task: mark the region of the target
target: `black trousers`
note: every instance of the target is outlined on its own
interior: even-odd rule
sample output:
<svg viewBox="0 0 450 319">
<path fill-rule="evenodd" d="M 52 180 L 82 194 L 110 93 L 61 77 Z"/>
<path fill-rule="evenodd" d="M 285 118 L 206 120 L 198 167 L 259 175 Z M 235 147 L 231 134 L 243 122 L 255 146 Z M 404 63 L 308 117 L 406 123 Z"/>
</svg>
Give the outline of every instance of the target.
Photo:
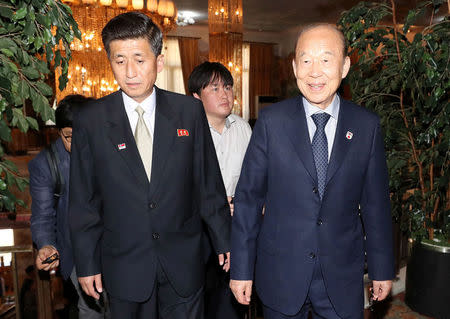
<svg viewBox="0 0 450 319">
<path fill-rule="evenodd" d="M 239 304 L 236 300 L 229 287 L 230 275 L 224 271 L 218 263 L 217 255 L 212 254 L 209 259 L 207 265 L 205 289 L 205 314 L 206 319 L 243 319 L 248 308 L 249 307 Z"/>
<path fill-rule="evenodd" d="M 156 280 L 152 294 L 148 300 L 143 302 L 135 302 L 119 299 L 110 295 L 111 319 L 204 319 L 204 288 L 202 287 L 196 292 L 190 296 L 186 297 L 179 296 L 173 288 L 167 278 L 160 264 L 158 263 Z"/>
</svg>

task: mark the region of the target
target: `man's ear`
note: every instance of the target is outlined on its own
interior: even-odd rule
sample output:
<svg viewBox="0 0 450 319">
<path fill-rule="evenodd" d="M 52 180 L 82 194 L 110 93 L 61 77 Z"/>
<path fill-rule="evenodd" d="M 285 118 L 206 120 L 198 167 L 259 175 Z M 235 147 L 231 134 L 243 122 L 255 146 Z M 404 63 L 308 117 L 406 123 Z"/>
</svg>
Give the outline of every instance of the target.
<svg viewBox="0 0 450 319">
<path fill-rule="evenodd" d="M 292 60 L 292 64 L 294 75 L 297 79 L 296 71 L 297 73 L 297 68 L 295 58 Z"/>
<path fill-rule="evenodd" d="M 201 100 L 201 98 L 197 93 L 193 93 L 193 96 L 197 99 Z"/>
<path fill-rule="evenodd" d="M 156 59 L 157 69 L 157 73 L 159 73 L 163 70 L 164 66 L 164 56 L 165 55 L 162 54 L 158 55 Z"/>
<path fill-rule="evenodd" d="M 346 56 L 344 60 L 343 68 L 342 79 L 344 79 L 347 75 L 350 69 L 351 63 L 350 57 Z"/>
</svg>

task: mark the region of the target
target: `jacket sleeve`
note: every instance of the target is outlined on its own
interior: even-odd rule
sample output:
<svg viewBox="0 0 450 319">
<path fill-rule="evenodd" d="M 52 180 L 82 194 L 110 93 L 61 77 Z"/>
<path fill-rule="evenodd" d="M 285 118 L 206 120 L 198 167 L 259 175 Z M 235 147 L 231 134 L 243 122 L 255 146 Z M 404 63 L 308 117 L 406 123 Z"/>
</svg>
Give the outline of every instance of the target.
<svg viewBox="0 0 450 319">
<path fill-rule="evenodd" d="M 388 172 L 386 162 L 383 140 L 379 123 L 378 121 L 374 131 L 370 157 L 363 188 L 360 206 L 361 206 L 361 213 L 366 233 L 366 247 L 369 277 L 373 280 L 390 280 L 395 277 L 394 268 L 393 245 L 392 220 L 391 216 L 389 192 Z"/>
<path fill-rule="evenodd" d="M 205 113 L 203 107 L 200 102 L 195 105 L 198 110 L 195 121 L 195 125 L 194 174 L 194 181 L 199 211 L 207 226 L 211 240 L 217 254 L 228 252 L 230 251 L 230 243 L 231 217 L 229 205 L 227 201 L 225 189 L 222 178 L 214 147 Z"/>
<path fill-rule="evenodd" d="M 31 230 L 32 238 L 38 249 L 40 249 L 44 246 L 49 245 L 53 246 L 58 249 L 56 242 L 56 211 L 54 205 L 54 187 L 49 167 L 43 150 L 36 158 L 30 162 L 28 166 L 30 182 L 29 187 L 32 200 L 31 208 L 32 212 L 31 219 Z"/>
<path fill-rule="evenodd" d="M 265 200 L 267 189 L 267 174 L 268 170 L 267 149 L 267 132 L 265 119 L 261 111 L 259 117 L 254 128 L 243 163 L 240 178 L 237 187 L 234 202 L 234 212 L 232 222 L 231 247 L 231 279 L 238 280 L 252 280 L 256 257 L 256 240 L 261 226 L 262 218 L 262 210 Z"/>
<path fill-rule="evenodd" d="M 95 178 L 95 172 L 94 159 L 91 150 L 91 145 L 83 125 L 81 125 L 79 118 L 75 118 L 73 128 L 73 133 L 71 149 L 71 157 L 69 203 L 69 225 L 74 257 L 78 277 L 90 276 L 101 273 L 100 252 L 100 241 L 103 230 L 103 226 L 101 218 L 101 201 L 99 196 Z"/>
</svg>

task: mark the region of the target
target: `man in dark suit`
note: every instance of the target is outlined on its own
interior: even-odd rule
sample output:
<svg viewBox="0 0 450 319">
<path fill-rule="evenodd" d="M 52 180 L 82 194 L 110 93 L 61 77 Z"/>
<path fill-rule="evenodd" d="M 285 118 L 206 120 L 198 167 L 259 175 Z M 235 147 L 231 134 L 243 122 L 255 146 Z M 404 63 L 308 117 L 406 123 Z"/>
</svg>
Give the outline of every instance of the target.
<svg viewBox="0 0 450 319">
<path fill-rule="evenodd" d="M 192 98 L 158 89 L 154 85 L 157 74 L 163 69 L 162 32 L 146 15 L 136 12 L 128 12 L 111 19 L 102 31 L 102 38 L 115 78 L 122 89 L 88 105 L 75 120 L 72 150 L 70 196 L 70 219 L 75 261 L 80 283 L 87 294 L 99 299 L 103 289 L 103 278 L 110 300 L 112 318 L 193 318 L 203 318 L 203 296 L 204 264 L 202 219 L 206 224 L 220 263 L 228 270 L 228 263 L 224 263 L 224 253 L 229 251 L 230 212 L 202 103 Z"/>
<path fill-rule="evenodd" d="M 341 98 L 336 92 L 342 80 L 348 73 L 350 66 L 343 34 L 333 25 L 317 24 L 306 27 L 298 37 L 293 68 L 302 96 L 287 100 L 266 108 L 260 112 L 245 158 L 235 197 L 235 209 L 232 224 L 231 279 L 230 286 L 239 302 L 246 304 L 250 302 L 253 279 L 264 307 L 264 319 L 307 318 L 309 310 L 318 318 L 363 318 L 363 280 L 365 253 L 367 258 L 369 276 L 373 281 L 373 298 L 383 300 L 389 293 L 394 275 L 393 266 L 393 251 L 387 170 L 382 136 L 377 115 Z M 366 240 L 364 236 L 359 211 L 364 225 Z M 265 204 L 265 214 L 260 213 Z"/>
</svg>

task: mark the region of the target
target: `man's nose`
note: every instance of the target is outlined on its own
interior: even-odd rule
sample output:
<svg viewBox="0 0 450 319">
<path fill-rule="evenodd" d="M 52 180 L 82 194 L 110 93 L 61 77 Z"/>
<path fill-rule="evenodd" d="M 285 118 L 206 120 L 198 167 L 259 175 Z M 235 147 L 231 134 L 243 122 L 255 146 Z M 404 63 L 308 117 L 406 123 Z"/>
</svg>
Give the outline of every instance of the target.
<svg viewBox="0 0 450 319">
<path fill-rule="evenodd" d="M 228 100 L 228 96 L 226 90 L 226 88 L 222 87 L 223 88 L 219 88 L 219 93 L 221 98 L 226 99 Z"/>
<path fill-rule="evenodd" d="M 322 70 L 319 62 L 317 61 L 312 61 L 311 70 L 310 72 L 311 76 L 315 77 L 319 77 L 322 73 Z"/>
<path fill-rule="evenodd" d="M 136 76 L 136 68 L 134 64 L 132 63 L 127 63 L 126 70 L 126 75 L 128 78 L 132 78 Z"/>
</svg>

